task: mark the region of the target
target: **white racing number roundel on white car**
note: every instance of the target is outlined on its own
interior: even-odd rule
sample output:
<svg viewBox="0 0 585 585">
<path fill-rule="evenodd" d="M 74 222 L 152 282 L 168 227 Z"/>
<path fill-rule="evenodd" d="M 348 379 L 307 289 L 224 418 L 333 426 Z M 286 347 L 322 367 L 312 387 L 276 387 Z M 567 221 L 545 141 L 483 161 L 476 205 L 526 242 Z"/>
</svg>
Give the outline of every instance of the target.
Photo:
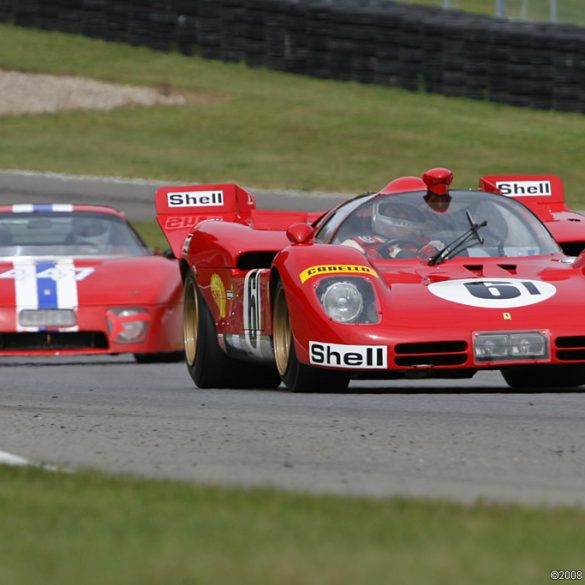
<svg viewBox="0 0 585 585">
<path fill-rule="evenodd" d="M 554 296 L 556 292 L 556 287 L 549 283 L 535 280 L 506 278 L 484 279 L 473 278 L 439 282 L 430 284 L 428 288 L 432 294 L 447 301 L 475 307 L 501 309 L 521 307 L 540 303 Z"/>
</svg>

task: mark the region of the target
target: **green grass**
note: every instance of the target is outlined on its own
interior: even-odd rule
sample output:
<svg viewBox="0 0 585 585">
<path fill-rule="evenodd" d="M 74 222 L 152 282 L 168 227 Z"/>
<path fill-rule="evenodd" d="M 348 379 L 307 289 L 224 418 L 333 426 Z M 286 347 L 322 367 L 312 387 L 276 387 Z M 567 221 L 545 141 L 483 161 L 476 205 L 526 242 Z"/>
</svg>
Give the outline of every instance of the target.
<svg viewBox="0 0 585 585">
<path fill-rule="evenodd" d="M 122 477 L 114 478 L 94 473 L 66 474 L 0 467 L 0 542 L 0 583 L 14 585 L 116 585 L 120 584 L 219 585 L 331 585 L 432 584 L 441 585 L 548 584 L 551 569 L 567 568 L 582 569 L 585 548 L 584 511 L 571 509 L 524 509 L 498 505 L 479 504 L 469 507 L 452 504 L 392 499 L 376 501 L 354 498 L 296 495 L 270 490 L 244 490 L 195 486 L 175 482 L 147 481 Z"/>
<path fill-rule="evenodd" d="M 132 224 L 147 244 L 149 246 L 153 248 L 157 248 L 158 250 L 163 251 L 167 249 L 169 245 L 162 231 L 156 222 L 142 221 L 132 222 Z"/>
<path fill-rule="evenodd" d="M 550 0 L 505 0 L 505 14 L 507 18 L 547 22 L 550 18 Z M 564 23 L 585 25 L 585 11 L 582 0 L 557 0 L 558 7 L 557 22 Z M 450 0 L 450 7 L 456 9 L 493 16 L 495 15 L 495 0 Z M 400 0 L 400 2 L 434 6 L 443 6 L 443 0 Z"/>
<path fill-rule="evenodd" d="M 111 81 L 167 87 L 194 93 L 204 99 L 180 107 L 119 109 L 111 112 L 83 112 L 1 118 L 0 167 L 204 182 L 234 182 L 254 186 L 336 191 L 355 193 L 379 188 L 398 175 L 419 174 L 431 166 L 447 166 L 455 170 L 455 187 L 475 187 L 481 173 L 553 173 L 563 176 L 572 203 L 585 203 L 580 186 L 585 183 L 585 116 L 539 111 L 353 83 L 318 80 L 264 70 L 114 44 L 57 33 L 30 30 L 0 25 L 0 68 L 37 72 L 80 75 Z"/>
</svg>

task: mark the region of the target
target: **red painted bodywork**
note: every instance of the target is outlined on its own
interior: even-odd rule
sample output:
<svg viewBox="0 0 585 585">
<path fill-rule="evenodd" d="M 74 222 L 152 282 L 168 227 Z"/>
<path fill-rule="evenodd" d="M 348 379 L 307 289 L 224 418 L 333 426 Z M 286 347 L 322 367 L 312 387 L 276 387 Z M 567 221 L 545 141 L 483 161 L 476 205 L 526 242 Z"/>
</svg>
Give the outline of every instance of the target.
<svg viewBox="0 0 585 585">
<path fill-rule="evenodd" d="M 447 375 L 457 370 L 493 369 L 511 365 L 509 361 L 475 362 L 472 339 L 477 332 L 518 331 L 544 331 L 550 342 L 550 356 L 545 363 L 568 363 L 559 358 L 557 343 L 560 338 L 571 338 L 577 349 L 584 358 L 569 363 L 585 363 L 585 313 L 582 308 L 585 297 L 585 255 L 572 264 L 562 253 L 522 258 L 473 258 L 457 257 L 433 266 L 416 260 L 372 260 L 359 251 L 346 245 L 324 244 L 298 237 L 302 243 L 290 243 L 286 233 L 287 226 L 300 221 L 310 222 L 319 215 L 301 212 L 258 212 L 251 196 L 235 184 L 164 188 L 157 191 L 157 219 L 185 269 L 193 273 L 215 321 L 220 343 L 229 335 L 239 335 L 245 347 L 247 335 L 270 338 L 272 334 L 272 296 L 276 280 L 282 281 L 290 314 L 296 352 L 301 363 L 309 364 L 309 342 L 387 347 L 387 373 Z M 374 289 L 378 322 L 366 324 L 341 324 L 326 317 L 315 291 L 321 276 L 314 276 L 302 282 L 300 276 L 306 269 L 320 265 L 364 266 L 370 271 L 359 276 L 368 280 Z M 432 283 L 479 277 L 486 279 L 511 278 L 536 280 L 554 284 L 557 294 L 536 306 L 525 306 L 508 310 L 476 308 L 444 300 L 430 293 L 427 287 Z M 226 206 L 203 212 L 195 207 L 172 211 L 168 205 L 168 194 L 180 190 L 198 192 L 213 189 L 224 190 Z M 411 344 L 459 343 L 460 348 L 447 351 L 458 363 L 421 364 L 407 365 Z M 245 328 L 246 296 L 245 279 L 252 269 L 258 271 L 260 282 L 260 326 L 254 331 Z M 572 212 L 565 210 L 559 196 L 548 199 L 549 227 L 558 221 L 563 234 L 579 231 L 571 224 Z M 426 189 L 425 183 L 416 177 L 404 177 L 388 183 L 379 193 L 401 193 Z M 212 294 L 212 276 L 221 278 L 223 291 L 219 296 Z M 498 192 L 490 177 L 483 177 L 484 190 Z M 541 201 L 532 200 L 538 215 L 544 215 Z M 539 362 L 532 359 L 513 362 L 519 366 Z M 356 367 L 355 373 L 368 374 Z"/>
<path fill-rule="evenodd" d="M 79 333 L 92 332 L 105 336 L 108 347 L 91 347 L 27 349 L 12 349 L 0 346 L 0 355 L 67 355 L 131 353 L 142 354 L 176 352 L 182 350 L 183 344 L 181 329 L 182 323 L 182 285 L 177 261 L 168 259 L 160 255 L 149 254 L 144 256 L 114 257 L 85 257 L 73 260 L 76 269 L 92 269 L 91 274 L 77 282 L 78 307 L 76 311 Z M 146 333 L 140 341 L 135 343 L 118 343 L 111 330 L 115 323 L 108 324 L 107 314 L 110 309 L 135 308 L 143 309 L 147 326 Z M 0 278 L 0 340 L 3 334 L 13 334 L 17 332 L 15 278 Z M 124 214 L 110 207 L 77 205 L 72 210 L 78 213 L 91 212 L 115 215 L 124 219 Z M 14 269 L 14 263 L 8 258 L 0 258 L 0 276 Z M 0 212 L 11 213 L 11 206 L 0 206 Z M 51 328 L 46 334 L 66 331 L 65 329 Z"/>
</svg>

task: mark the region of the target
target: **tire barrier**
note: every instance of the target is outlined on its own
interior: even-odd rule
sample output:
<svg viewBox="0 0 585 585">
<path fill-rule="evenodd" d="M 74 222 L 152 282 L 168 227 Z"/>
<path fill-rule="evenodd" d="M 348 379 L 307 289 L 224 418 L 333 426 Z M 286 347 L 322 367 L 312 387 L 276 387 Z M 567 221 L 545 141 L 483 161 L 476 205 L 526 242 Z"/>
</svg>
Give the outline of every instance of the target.
<svg viewBox="0 0 585 585">
<path fill-rule="evenodd" d="M 21 26 L 68 32 L 134 45 L 233 62 L 244 61 L 249 65 L 322 78 L 381 84 L 411 90 L 490 101 L 526 107 L 585 113 L 585 27 L 516 22 L 452 10 L 399 3 L 389 0 L 0 0 L 0 20 Z"/>
</svg>

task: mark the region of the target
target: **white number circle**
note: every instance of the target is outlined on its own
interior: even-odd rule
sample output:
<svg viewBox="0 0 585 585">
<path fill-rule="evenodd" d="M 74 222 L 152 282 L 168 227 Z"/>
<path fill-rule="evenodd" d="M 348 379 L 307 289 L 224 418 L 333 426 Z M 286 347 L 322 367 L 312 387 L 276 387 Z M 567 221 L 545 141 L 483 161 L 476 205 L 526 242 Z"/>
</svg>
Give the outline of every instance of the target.
<svg viewBox="0 0 585 585">
<path fill-rule="evenodd" d="M 462 279 L 433 283 L 428 286 L 429 291 L 436 296 L 450 302 L 476 307 L 501 309 L 521 307 L 539 303 L 551 298 L 556 292 L 556 287 L 549 283 L 535 280 L 503 278 L 485 279 Z"/>
</svg>

